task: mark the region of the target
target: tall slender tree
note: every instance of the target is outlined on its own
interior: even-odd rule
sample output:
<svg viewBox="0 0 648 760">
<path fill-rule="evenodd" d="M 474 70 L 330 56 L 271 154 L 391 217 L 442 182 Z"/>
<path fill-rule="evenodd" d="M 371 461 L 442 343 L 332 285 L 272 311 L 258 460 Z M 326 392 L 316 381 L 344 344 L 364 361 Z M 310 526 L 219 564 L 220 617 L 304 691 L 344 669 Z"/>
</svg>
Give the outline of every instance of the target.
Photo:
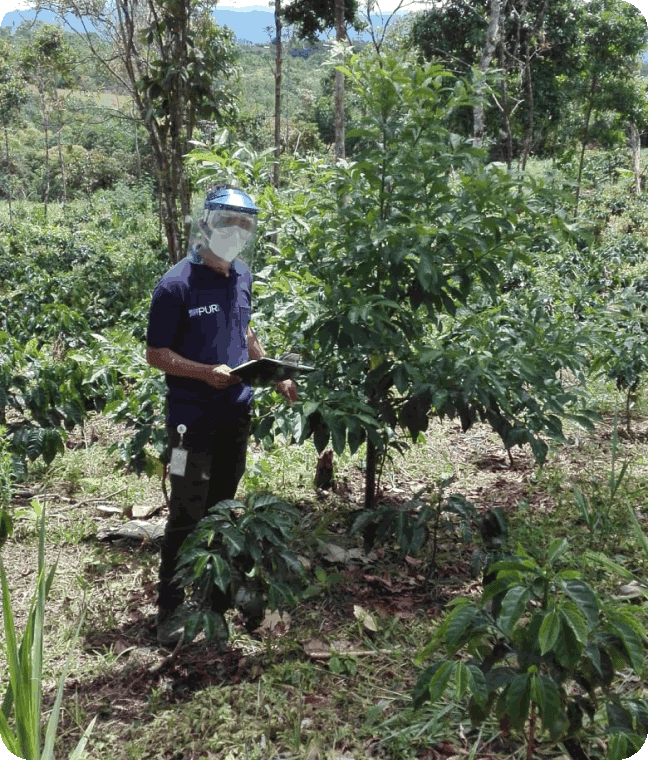
<svg viewBox="0 0 648 760">
<path fill-rule="evenodd" d="M 61 29 L 51 24 L 44 24 L 37 32 L 32 41 L 23 47 L 20 56 L 20 62 L 25 80 L 34 87 L 38 94 L 44 137 L 44 156 L 42 198 L 46 215 L 50 198 L 51 178 L 50 153 L 50 134 L 53 127 L 57 130 L 59 145 L 59 159 L 62 163 L 62 153 L 60 142 L 61 136 L 60 125 L 52 125 L 52 113 L 61 113 L 60 95 L 59 88 L 70 83 L 72 78 L 72 59 Z M 61 169 L 62 177 L 66 176 L 63 163 Z"/>
<path fill-rule="evenodd" d="M 294 0 L 283 7 L 283 17 L 295 27 L 298 37 L 311 39 L 328 29 L 334 28 L 338 44 L 344 44 L 347 40 L 347 24 L 359 28 L 361 24 L 359 16 L 358 0 Z M 344 95 L 344 76 L 339 70 L 335 74 L 334 107 L 335 156 L 337 160 L 345 159 L 345 118 Z"/>
<path fill-rule="evenodd" d="M 216 25 L 209 13 L 214 3 L 209 0 L 116 0 L 95 4 L 77 0 L 39 0 L 39 6 L 53 10 L 64 21 L 69 13 L 81 22 L 84 36 L 92 52 L 110 75 L 133 99 L 137 116 L 146 129 L 154 161 L 159 195 L 161 220 L 168 244 L 169 258 L 173 264 L 183 255 L 189 228 L 185 221 L 191 212 L 191 189 L 184 172 L 184 156 L 188 153 L 199 121 L 215 121 L 219 123 L 235 112 L 235 99 L 228 83 L 234 73 L 235 52 L 230 31 Z M 102 40 L 111 40 L 112 54 L 108 56 L 95 44 L 97 31 Z"/>
<path fill-rule="evenodd" d="M 5 178 L 6 186 L 2 188 L 7 197 L 10 220 L 13 223 L 13 211 L 12 204 L 13 196 L 11 160 L 9 141 L 9 128 L 26 99 L 24 81 L 19 74 L 18 63 L 12 55 L 10 46 L 7 41 L 0 40 L 0 124 L 2 128 L 5 170 L 3 174 Z"/>
</svg>

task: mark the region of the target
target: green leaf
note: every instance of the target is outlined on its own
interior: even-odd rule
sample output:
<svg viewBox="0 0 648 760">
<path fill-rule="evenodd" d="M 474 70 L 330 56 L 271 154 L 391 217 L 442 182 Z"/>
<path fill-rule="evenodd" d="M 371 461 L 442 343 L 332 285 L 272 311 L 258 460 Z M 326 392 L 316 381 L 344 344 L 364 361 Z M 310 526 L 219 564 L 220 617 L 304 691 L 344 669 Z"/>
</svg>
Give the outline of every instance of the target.
<svg viewBox="0 0 648 760">
<path fill-rule="evenodd" d="M 587 644 L 589 632 L 587 619 L 580 609 L 573 602 L 565 601 L 560 605 L 559 609 L 564 621 L 568 624 L 578 641 L 583 645 Z"/>
<path fill-rule="evenodd" d="M 227 593 L 231 582 L 231 576 L 229 567 L 223 558 L 218 555 L 212 555 L 212 577 L 213 581 L 223 593 Z"/>
<path fill-rule="evenodd" d="M 550 678 L 544 675 L 536 676 L 539 688 L 537 691 L 541 697 L 537 703 L 544 728 L 549 731 L 553 739 L 561 734 L 565 718 L 562 708 L 559 689 L 554 681 Z"/>
<path fill-rule="evenodd" d="M 625 709 L 618 704 L 609 701 L 606 705 L 606 710 L 609 726 L 614 730 L 625 732 L 631 732 L 633 728 L 633 723 L 631 714 Z"/>
<path fill-rule="evenodd" d="M 547 549 L 547 561 L 550 566 L 553 566 L 556 561 L 567 552 L 569 551 L 569 544 L 565 538 L 557 538 L 552 541 Z"/>
<path fill-rule="evenodd" d="M 522 586 L 515 586 L 508 590 L 502 601 L 500 614 L 498 619 L 498 623 L 500 627 L 507 635 L 511 634 L 513 628 L 525 611 L 530 597 L 530 593 L 528 589 Z"/>
<path fill-rule="evenodd" d="M 454 677 L 455 681 L 455 689 L 457 699 L 462 699 L 466 693 L 471 680 L 470 673 L 466 665 L 463 661 L 457 661 L 456 664 Z"/>
<path fill-rule="evenodd" d="M 7 539 L 13 531 L 13 522 L 11 516 L 4 510 L 0 510 L 0 551 L 5 543 Z"/>
<path fill-rule="evenodd" d="M 561 626 L 561 615 L 554 609 L 545 615 L 539 630 L 539 639 L 541 655 L 544 655 L 553 649 L 559 637 Z"/>
<path fill-rule="evenodd" d="M 462 637 L 473 621 L 478 611 L 478 610 L 473 604 L 464 604 L 454 608 L 447 618 L 443 625 L 444 637 L 444 642 L 450 652 L 460 645 Z"/>
<path fill-rule="evenodd" d="M 611 733 L 608 743 L 608 749 L 606 757 L 606 760 L 625 760 L 629 757 L 628 748 L 628 741 L 626 735 L 621 732 Z"/>
<path fill-rule="evenodd" d="M 632 526 L 638 541 L 646 557 L 648 558 L 648 537 L 643 531 L 638 521 L 632 505 L 628 504 L 627 506 Z"/>
<path fill-rule="evenodd" d="M 428 682 L 428 689 L 430 701 L 434 704 L 444 693 L 455 668 L 455 663 L 452 661 L 443 661 Z"/>
<path fill-rule="evenodd" d="M 586 550 L 583 556 L 591 561 L 595 562 L 600 567 L 610 573 L 613 573 L 626 580 L 636 580 L 635 575 L 621 565 L 613 561 L 606 555 L 600 552 L 596 552 L 591 550 Z"/>
<path fill-rule="evenodd" d="M 576 580 L 562 581 L 560 578 L 559 583 L 565 592 L 580 609 L 586 617 L 590 626 L 592 627 L 597 624 L 599 613 L 599 606 L 596 596 L 591 588 L 583 580 Z"/>
<path fill-rule="evenodd" d="M 516 675 L 507 689 L 506 696 L 505 708 L 513 727 L 518 729 L 522 729 L 526 721 L 529 714 L 531 676 L 527 673 Z"/>
<path fill-rule="evenodd" d="M 468 662 L 467 667 L 470 677 L 470 686 L 473 698 L 479 705 L 485 705 L 488 697 L 488 690 L 484 674 L 479 666 L 474 662 Z"/>
<path fill-rule="evenodd" d="M 492 599 L 505 593 L 513 586 L 518 588 L 519 582 L 519 575 L 500 574 L 497 578 L 486 586 L 483 591 L 481 601 L 483 606 Z"/>
<path fill-rule="evenodd" d="M 618 634 L 622 641 L 629 661 L 633 669 L 637 675 L 642 675 L 644 667 L 644 648 L 642 640 L 635 629 L 630 625 L 621 621 L 616 621 L 611 624 L 611 628 Z"/>
<path fill-rule="evenodd" d="M 560 622 L 559 636 L 553 648 L 556 659 L 564 667 L 570 669 L 576 666 L 581 656 L 583 650 L 583 646 L 577 639 L 570 626 L 565 623 L 559 614 Z"/>
<path fill-rule="evenodd" d="M 346 445 L 346 425 L 343 419 L 334 417 L 330 424 L 333 448 L 336 454 L 341 455 L 343 452 Z"/>
</svg>

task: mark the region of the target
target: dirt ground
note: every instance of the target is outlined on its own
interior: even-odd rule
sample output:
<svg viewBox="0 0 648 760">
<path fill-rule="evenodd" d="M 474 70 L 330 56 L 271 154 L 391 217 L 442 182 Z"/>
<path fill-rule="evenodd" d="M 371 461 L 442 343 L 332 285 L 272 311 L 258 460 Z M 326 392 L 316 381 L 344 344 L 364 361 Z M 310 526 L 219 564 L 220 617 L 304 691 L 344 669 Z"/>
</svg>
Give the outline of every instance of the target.
<svg viewBox="0 0 648 760">
<path fill-rule="evenodd" d="M 236 616 L 230 616 L 231 640 L 221 652 L 200 639 L 175 654 L 158 648 L 155 636 L 155 593 L 158 554 L 155 543 L 121 539 L 101 542 L 96 535 L 123 522 L 123 517 L 98 509 L 110 501 L 77 499 L 62 494 L 50 496 L 46 502 L 50 533 L 59 537 L 55 546 L 47 539 L 47 564 L 58 563 L 54 584 L 46 609 L 47 675 L 44 704 L 53 703 L 56 679 L 69 649 L 71 635 L 83 609 L 86 617 L 66 685 L 66 701 L 82 706 L 83 715 L 97 716 L 104 725 L 128 727 L 153 719 L 149 709 L 152 694 L 162 695 L 167 704 L 183 703 L 209 685 L 235 684 L 260 677 L 259 655 L 267 654 L 269 643 L 292 636 L 294 646 L 283 647 L 282 658 L 304 658 L 304 634 L 311 609 L 307 604 L 290 611 L 290 623 L 272 617 L 251 637 L 245 634 Z M 456 475 L 449 491 L 461 493 L 483 511 L 497 506 L 512 516 L 524 504 L 528 515 L 550 514 L 556 502 L 556 494 L 592 471 L 605 472 L 610 460 L 613 419 L 607 419 L 594 434 L 574 434 L 567 443 L 553 449 L 545 468 L 540 472 L 528 450 L 514 449 L 512 463 L 497 437 L 481 425 L 464 434 L 457 424 L 432 422 L 425 445 L 412 450 L 413 456 L 398 457 L 385 470 L 377 501 L 401 506 L 442 472 Z M 470 573 L 471 546 L 439 545 L 438 566 L 433 583 L 424 559 L 397 557 L 379 546 L 367 558 L 357 554 L 336 564 L 320 556 L 318 563 L 341 576 L 334 593 L 317 602 L 321 637 L 332 636 L 360 607 L 382 617 L 405 620 L 438 617 L 453 596 L 480 593 L 479 580 Z M 25 517 L 3 550 L 17 629 L 24 626 L 37 575 L 37 541 Z M 363 473 L 356 467 L 336 472 L 336 489 L 317 496 L 321 509 L 332 503 L 339 512 L 356 510 L 363 502 Z M 635 438 L 619 440 L 619 458 L 633 456 L 636 477 L 642 477 L 648 424 L 635 421 Z M 166 510 L 159 480 L 153 480 L 143 500 L 145 506 L 159 508 L 148 520 L 149 524 L 163 524 Z M 347 549 L 360 549 L 361 541 L 349 538 L 342 520 L 331 527 L 331 539 Z M 13 505 L 20 510 L 40 488 L 37 483 L 21 486 Z M 70 525 L 83 517 L 86 532 L 80 541 L 61 539 Z M 69 708 L 63 715 L 63 735 L 79 736 L 73 713 Z M 559 472 L 554 484 L 550 473 Z"/>
</svg>

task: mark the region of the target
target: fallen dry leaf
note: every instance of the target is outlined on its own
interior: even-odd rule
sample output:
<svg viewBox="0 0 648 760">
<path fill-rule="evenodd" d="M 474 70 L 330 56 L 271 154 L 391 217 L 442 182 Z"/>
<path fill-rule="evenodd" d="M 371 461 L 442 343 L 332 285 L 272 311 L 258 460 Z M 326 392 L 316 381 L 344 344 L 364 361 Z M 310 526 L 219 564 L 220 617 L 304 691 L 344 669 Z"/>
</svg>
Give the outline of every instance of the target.
<svg viewBox="0 0 648 760">
<path fill-rule="evenodd" d="M 378 632 L 378 626 L 372 614 L 359 605 L 354 605 L 353 610 L 354 615 L 356 618 L 366 629 L 374 632 Z"/>
<path fill-rule="evenodd" d="M 312 659 L 327 659 L 331 657 L 331 649 L 328 644 L 318 639 L 311 639 L 303 643 L 303 648 L 306 655 Z"/>
<path fill-rule="evenodd" d="M 290 628 L 292 620 L 288 613 L 280 613 L 276 611 L 271 612 L 267 610 L 263 620 L 259 627 L 259 631 L 265 635 L 281 636 L 287 633 Z"/>
</svg>

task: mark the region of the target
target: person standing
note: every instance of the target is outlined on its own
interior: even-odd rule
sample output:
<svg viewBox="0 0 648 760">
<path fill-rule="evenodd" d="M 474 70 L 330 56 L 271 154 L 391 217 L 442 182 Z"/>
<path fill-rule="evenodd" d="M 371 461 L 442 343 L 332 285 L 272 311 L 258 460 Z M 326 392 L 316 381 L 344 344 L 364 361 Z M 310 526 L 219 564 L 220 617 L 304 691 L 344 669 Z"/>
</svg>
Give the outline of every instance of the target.
<svg viewBox="0 0 648 760">
<path fill-rule="evenodd" d="M 233 499 L 245 468 L 253 398 L 253 389 L 231 370 L 246 361 L 268 355 L 250 326 L 252 276 L 241 255 L 253 250 L 259 209 L 245 192 L 223 184 L 207 195 L 202 216 L 193 223 L 188 256 L 163 275 L 153 293 L 148 323 L 146 360 L 166 374 L 168 406 L 167 429 L 169 447 L 176 457 L 171 463 L 171 489 L 169 514 L 161 549 L 158 594 L 157 636 L 160 646 L 171 646 L 181 638 L 189 611 L 184 602 L 184 591 L 174 580 L 179 550 L 183 542 L 212 506 L 224 499 Z M 297 399 L 297 387 L 292 379 L 277 383 L 277 388 L 291 403 Z M 215 588 L 212 603 L 215 611 L 223 611 L 223 594 Z"/>
</svg>

